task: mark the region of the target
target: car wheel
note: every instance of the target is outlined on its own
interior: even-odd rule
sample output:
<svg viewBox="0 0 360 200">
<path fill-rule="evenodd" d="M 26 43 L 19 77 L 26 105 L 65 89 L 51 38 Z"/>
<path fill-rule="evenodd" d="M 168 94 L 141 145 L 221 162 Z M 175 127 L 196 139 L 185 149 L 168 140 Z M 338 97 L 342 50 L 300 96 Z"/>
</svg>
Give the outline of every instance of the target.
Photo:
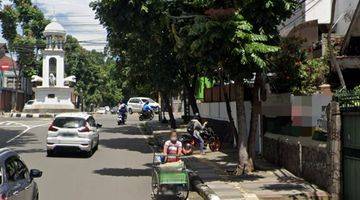
<svg viewBox="0 0 360 200">
<path fill-rule="evenodd" d="M 86 152 L 86 157 L 90 158 L 93 154 L 93 149 L 90 149 L 90 150 Z"/>
<path fill-rule="evenodd" d="M 47 157 L 51 157 L 54 156 L 54 151 L 52 150 L 47 150 Z"/>
<path fill-rule="evenodd" d="M 128 109 L 129 114 L 133 114 L 133 112 L 131 108 Z"/>
<path fill-rule="evenodd" d="M 33 200 L 39 200 L 39 194 L 37 193 L 33 198 Z"/>
<path fill-rule="evenodd" d="M 94 151 L 97 151 L 98 149 L 99 142 L 99 138 L 98 138 L 96 146 L 94 147 Z"/>
</svg>

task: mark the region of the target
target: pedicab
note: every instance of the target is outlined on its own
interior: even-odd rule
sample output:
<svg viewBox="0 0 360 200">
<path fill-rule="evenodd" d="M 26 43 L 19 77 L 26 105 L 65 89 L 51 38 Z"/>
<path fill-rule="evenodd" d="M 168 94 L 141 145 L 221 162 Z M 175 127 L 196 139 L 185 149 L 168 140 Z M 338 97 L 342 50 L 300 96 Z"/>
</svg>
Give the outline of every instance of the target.
<svg viewBox="0 0 360 200">
<path fill-rule="evenodd" d="M 190 186 L 189 175 L 185 165 L 180 156 L 172 155 L 167 155 L 167 157 L 174 156 L 180 158 L 179 162 L 171 162 L 167 163 L 165 162 L 166 158 L 165 154 L 155 153 L 154 151 L 153 162 L 152 187 L 153 196 L 156 198 L 164 196 L 176 196 L 180 199 L 186 200 L 189 194 Z"/>
</svg>

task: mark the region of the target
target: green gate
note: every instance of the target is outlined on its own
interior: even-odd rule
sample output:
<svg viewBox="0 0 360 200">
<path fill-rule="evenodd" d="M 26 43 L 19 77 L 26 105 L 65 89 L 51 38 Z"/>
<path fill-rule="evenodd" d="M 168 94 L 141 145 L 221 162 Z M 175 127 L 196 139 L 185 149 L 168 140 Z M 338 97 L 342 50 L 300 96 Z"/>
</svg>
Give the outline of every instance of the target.
<svg viewBox="0 0 360 200">
<path fill-rule="evenodd" d="M 342 97 L 342 101 L 340 101 L 342 122 L 342 141 L 343 149 L 342 153 L 343 159 L 343 200 L 360 200 L 360 97 L 348 97 L 346 98 Z"/>
</svg>

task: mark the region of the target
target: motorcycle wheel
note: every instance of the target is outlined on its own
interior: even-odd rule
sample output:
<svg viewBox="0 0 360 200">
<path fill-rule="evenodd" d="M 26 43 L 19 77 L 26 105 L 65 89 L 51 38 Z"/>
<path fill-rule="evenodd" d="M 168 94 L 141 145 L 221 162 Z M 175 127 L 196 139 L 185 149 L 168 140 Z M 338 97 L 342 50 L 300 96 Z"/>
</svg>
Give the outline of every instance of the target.
<svg viewBox="0 0 360 200">
<path fill-rule="evenodd" d="M 194 149 L 193 145 L 189 142 L 185 142 L 183 143 L 183 147 L 182 151 L 183 155 L 189 155 L 193 154 L 193 149 Z"/>
<path fill-rule="evenodd" d="M 150 118 L 148 119 L 153 120 L 154 116 L 154 113 L 152 113 L 151 112 L 150 117 Z"/>
<path fill-rule="evenodd" d="M 140 115 L 139 117 L 139 121 L 143 121 L 143 116 Z"/>
<path fill-rule="evenodd" d="M 217 137 L 213 137 L 215 138 L 211 138 L 209 142 L 209 147 L 212 152 L 219 151 L 221 147 L 221 143 L 219 138 Z"/>
</svg>

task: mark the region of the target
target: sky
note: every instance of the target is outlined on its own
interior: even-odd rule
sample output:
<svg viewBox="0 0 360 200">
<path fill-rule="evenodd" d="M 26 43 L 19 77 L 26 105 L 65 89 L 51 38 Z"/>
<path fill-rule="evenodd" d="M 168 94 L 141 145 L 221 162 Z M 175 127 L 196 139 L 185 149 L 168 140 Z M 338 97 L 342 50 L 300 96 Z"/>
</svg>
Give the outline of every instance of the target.
<svg viewBox="0 0 360 200">
<path fill-rule="evenodd" d="M 89 3 L 94 0 L 32 0 L 33 4 L 37 5 L 44 13 L 46 18 L 51 19 L 55 16 L 58 22 L 62 24 L 68 33 L 77 38 L 82 46 L 87 49 L 90 50 L 94 49 L 98 51 L 102 51 L 106 43 L 106 30 L 100 25 L 99 21 L 95 19 L 95 14 L 89 6 Z M 1 37 L 0 41 L 2 42 L 5 40 Z M 5 0 L 3 4 L 7 4 Z"/>
</svg>

